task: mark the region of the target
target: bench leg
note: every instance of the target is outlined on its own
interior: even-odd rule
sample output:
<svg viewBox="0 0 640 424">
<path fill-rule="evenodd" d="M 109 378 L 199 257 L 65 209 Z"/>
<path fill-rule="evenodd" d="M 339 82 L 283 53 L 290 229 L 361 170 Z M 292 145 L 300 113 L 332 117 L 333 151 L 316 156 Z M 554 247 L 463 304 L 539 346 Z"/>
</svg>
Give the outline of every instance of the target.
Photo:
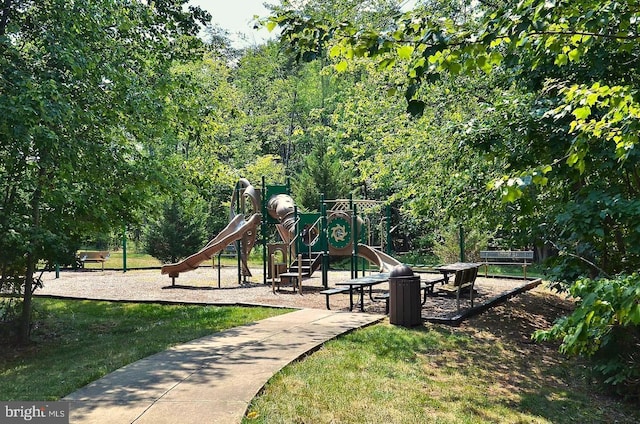
<svg viewBox="0 0 640 424">
<path fill-rule="evenodd" d="M 471 308 L 473 308 L 474 304 L 474 285 L 472 284 L 470 288 L 470 298 Z"/>
<path fill-rule="evenodd" d="M 329 299 L 330 295 L 328 294 L 324 295 L 326 296 L 326 306 L 327 310 L 330 310 L 330 304 Z"/>
</svg>

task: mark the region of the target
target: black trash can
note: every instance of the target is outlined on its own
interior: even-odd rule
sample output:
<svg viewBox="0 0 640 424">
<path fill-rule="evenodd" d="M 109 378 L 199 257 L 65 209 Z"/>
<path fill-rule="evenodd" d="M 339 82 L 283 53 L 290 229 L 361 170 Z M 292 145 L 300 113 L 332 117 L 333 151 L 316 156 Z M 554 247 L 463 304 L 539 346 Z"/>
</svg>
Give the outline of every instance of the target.
<svg viewBox="0 0 640 424">
<path fill-rule="evenodd" d="M 421 324 L 420 278 L 414 274 L 412 269 L 405 265 L 398 265 L 391 271 L 389 282 L 390 289 L 389 300 L 389 309 L 390 323 L 396 325 L 408 327 L 416 326 Z"/>
</svg>

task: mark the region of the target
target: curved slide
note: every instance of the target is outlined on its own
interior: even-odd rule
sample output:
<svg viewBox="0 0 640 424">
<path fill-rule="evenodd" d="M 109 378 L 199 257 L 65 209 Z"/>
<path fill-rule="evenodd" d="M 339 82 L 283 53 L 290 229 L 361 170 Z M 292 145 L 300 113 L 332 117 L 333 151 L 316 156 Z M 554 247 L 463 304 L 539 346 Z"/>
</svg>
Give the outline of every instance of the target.
<svg viewBox="0 0 640 424">
<path fill-rule="evenodd" d="M 226 227 L 213 239 L 203 248 L 198 252 L 177 263 L 163 265 L 161 269 L 161 274 L 167 274 L 173 278 L 178 277 L 180 273 L 192 270 L 196 268 L 203 262 L 210 259 L 216 254 L 222 250 L 231 243 L 247 237 L 252 247 L 256 237 L 256 229 L 261 222 L 261 218 L 260 214 L 256 213 L 246 220 L 243 215 L 238 215 L 234 216 Z"/>
<path fill-rule="evenodd" d="M 389 272 L 397 265 L 402 264 L 399 261 L 387 254 L 370 246 L 363 244 L 358 244 L 357 255 L 366 259 L 370 262 L 376 264 L 379 268 L 380 272 Z"/>
</svg>

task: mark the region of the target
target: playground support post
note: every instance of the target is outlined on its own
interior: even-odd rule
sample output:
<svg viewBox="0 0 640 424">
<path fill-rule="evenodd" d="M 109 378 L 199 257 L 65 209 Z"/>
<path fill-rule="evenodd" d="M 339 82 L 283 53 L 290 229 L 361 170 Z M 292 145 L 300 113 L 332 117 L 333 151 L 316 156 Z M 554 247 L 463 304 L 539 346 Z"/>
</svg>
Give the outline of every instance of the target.
<svg viewBox="0 0 640 424">
<path fill-rule="evenodd" d="M 354 208 L 353 201 L 353 195 L 351 192 L 349 195 L 349 209 L 352 213 L 351 232 L 350 237 L 351 235 L 352 245 L 355 241 L 354 233 L 355 231 L 356 221 L 356 217 L 354 211 L 353 213 Z M 356 256 L 357 252 L 352 247 L 352 252 L 350 260 L 350 273 L 352 279 L 357 278 L 357 267 Z"/>
<path fill-rule="evenodd" d="M 324 194 L 321 194 L 321 234 L 322 262 L 322 283 L 325 289 L 328 288 L 328 274 L 329 262 L 328 247 L 327 210 L 325 201 Z"/>
<path fill-rule="evenodd" d="M 275 254 L 271 253 L 271 276 L 272 280 L 271 284 L 272 288 L 272 293 L 276 294 L 275 293 L 275 289 L 276 275 L 275 276 L 276 271 L 275 258 Z"/>
<path fill-rule="evenodd" d="M 123 251 L 123 273 L 127 273 L 127 243 L 126 224 L 123 228 L 123 237 L 122 241 Z"/>
<path fill-rule="evenodd" d="M 386 253 L 389 255 L 393 254 L 392 253 L 392 249 L 391 228 L 391 206 L 387 204 L 386 209 L 386 239 L 387 243 L 385 247 Z"/>
<path fill-rule="evenodd" d="M 236 244 L 237 265 L 238 275 L 238 285 L 242 285 L 242 265 L 241 267 L 242 255 L 241 250 L 242 248 L 241 239 L 238 239 L 235 244 Z M 242 198 L 243 200 L 243 194 L 240 187 L 240 182 L 238 182 L 235 187 L 236 193 L 236 200 L 237 198 L 236 207 L 236 214 L 245 213 L 241 208 Z"/>
<path fill-rule="evenodd" d="M 352 227 L 353 261 L 355 275 L 355 278 L 358 278 L 358 275 L 360 259 L 358 255 L 358 246 L 360 235 L 358 229 L 358 216 L 357 205 L 353 204 L 352 195 L 351 193 L 350 198 L 350 203 L 352 203 L 353 218 Z M 364 267 L 362 275 L 364 277 Z"/>
<path fill-rule="evenodd" d="M 261 214 L 261 230 L 262 236 L 263 258 L 263 284 L 267 285 L 267 256 L 268 258 L 267 249 L 267 222 L 266 218 L 267 214 L 266 207 L 266 195 L 267 191 L 266 186 L 266 179 L 264 175 L 262 177 Z M 275 278 L 273 273 L 271 278 Z"/>
<path fill-rule="evenodd" d="M 459 227 L 459 236 L 460 256 L 460 262 L 465 262 L 465 237 L 464 228 L 462 224 L 460 224 Z"/>
</svg>

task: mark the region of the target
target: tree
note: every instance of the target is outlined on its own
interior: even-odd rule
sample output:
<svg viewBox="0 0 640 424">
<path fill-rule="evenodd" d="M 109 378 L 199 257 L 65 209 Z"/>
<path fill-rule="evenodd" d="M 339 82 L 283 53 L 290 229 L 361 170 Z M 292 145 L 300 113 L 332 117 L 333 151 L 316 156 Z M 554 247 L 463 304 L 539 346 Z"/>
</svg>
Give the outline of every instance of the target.
<svg viewBox="0 0 640 424">
<path fill-rule="evenodd" d="M 323 194 L 326 199 L 332 199 L 347 198 L 352 189 L 352 179 L 350 169 L 341 161 L 333 148 L 329 147 L 330 143 L 321 138 L 314 143 L 314 148 L 304 161 L 304 166 L 293 182 L 293 190 L 296 195 L 296 202 L 308 210 L 319 210 L 320 195 Z M 317 137 L 323 137 L 323 134 L 318 134 Z"/>
<path fill-rule="evenodd" d="M 23 281 L 23 301 L 20 336 L 23 342 L 29 338 L 32 292 L 36 286 L 35 269 L 40 260 L 61 261 L 69 248 L 86 236 L 136 221 L 139 217 L 137 213 L 151 194 L 151 186 L 163 187 L 161 157 L 156 156 L 152 147 L 163 132 L 166 94 L 171 89 L 172 79 L 168 70 L 172 63 L 198 54 L 198 21 L 205 21 L 209 17 L 199 9 L 182 10 L 185 0 L 154 2 L 99 0 L 72 2 L 62 0 L 24 1 L 5 0 L 0 11 L 0 190 L 0 242 L 2 279 L 9 277 Z"/>
<path fill-rule="evenodd" d="M 206 203 L 201 199 L 192 196 L 181 199 L 172 199 L 165 202 L 162 208 L 163 213 L 160 219 L 149 224 L 145 238 L 146 252 L 163 262 L 174 263 L 200 250 L 206 242 Z"/>
</svg>

